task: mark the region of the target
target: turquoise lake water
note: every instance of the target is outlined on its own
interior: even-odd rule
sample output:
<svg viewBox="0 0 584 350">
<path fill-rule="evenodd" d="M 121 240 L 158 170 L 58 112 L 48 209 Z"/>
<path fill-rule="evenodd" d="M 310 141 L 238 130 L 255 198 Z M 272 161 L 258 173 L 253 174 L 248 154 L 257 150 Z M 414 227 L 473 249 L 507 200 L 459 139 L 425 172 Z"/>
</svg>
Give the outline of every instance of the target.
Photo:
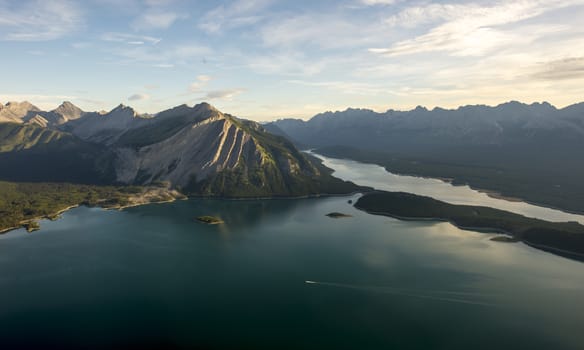
<svg viewBox="0 0 584 350">
<path fill-rule="evenodd" d="M 20 229 L 0 236 L 0 343 L 7 349 L 30 347 L 49 348 L 323 349 L 577 349 L 583 348 L 584 264 L 549 254 L 519 243 L 509 244 L 489 241 L 493 235 L 460 230 L 447 223 L 407 222 L 360 212 L 347 203 L 360 195 L 294 200 L 230 201 L 196 199 L 112 211 L 81 207 L 68 211 L 59 221 L 41 221 L 42 230 L 29 234 Z M 218 215 L 225 220 L 225 225 L 203 225 L 192 220 L 198 215 Z M 351 214 L 352 218 L 330 219 L 324 214 L 335 211 Z"/>
</svg>

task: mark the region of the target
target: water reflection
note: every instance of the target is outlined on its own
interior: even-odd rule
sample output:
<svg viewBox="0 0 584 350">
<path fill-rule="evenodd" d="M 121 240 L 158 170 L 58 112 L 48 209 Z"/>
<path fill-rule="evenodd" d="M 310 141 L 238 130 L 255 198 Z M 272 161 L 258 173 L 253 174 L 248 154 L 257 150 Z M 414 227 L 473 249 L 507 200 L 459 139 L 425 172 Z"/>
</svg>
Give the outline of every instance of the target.
<svg viewBox="0 0 584 350">
<path fill-rule="evenodd" d="M 576 221 L 584 224 L 584 216 L 543 207 L 523 202 L 514 202 L 490 197 L 486 194 L 472 189 L 467 186 L 454 186 L 446 182 L 436 179 L 397 175 L 386 171 L 386 169 L 378 165 L 363 163 L 351 160 L 331 158 L 312 153 L 316 157 L 322 159 L 325 166 L 334 169 L 334 176 L 361 185 L 387 191 L 402 191 L 427 196 L 450 203 L 455 204 L 487 206 L 545 220 L 561 222 L 568 221 Z"/>
<path fill-rule="evenodd" d="M 412 349 L 446 348 L 459 349 L 576 348 L 583 340 L 580 330 L 584 315 L 575 311 L 584 292 L 583 264 L 538 251 L 522 244 L 506 244 L 488 241 L 491 235 L 461 230 L 447 223 L 401 221 L 360 211 L 346 202 L 356 196 L 295 200 L 231 201 L 198 199 L 112 211 L 79 207 L 64 214 L 61 220 L 44 224 L 41 231 L 0 241 L 0 298 L 11 301 L 0 309 L 0 339 L 58 339 L 74 342 L 89 339 L 143 341 L 145 336 L 160 337 L 187 349 L 205 343 L 217 348 L 279 348 L 286 343 L 291 348 L 338 349 L 383 348 Z M 199 224 L 193 220 L 197 215 L 220 215 L 227 224 L 216 226 Z M 334 211 L 350 214 L 352 218 L 332 219 L 324 215 Z"/>
</svg>

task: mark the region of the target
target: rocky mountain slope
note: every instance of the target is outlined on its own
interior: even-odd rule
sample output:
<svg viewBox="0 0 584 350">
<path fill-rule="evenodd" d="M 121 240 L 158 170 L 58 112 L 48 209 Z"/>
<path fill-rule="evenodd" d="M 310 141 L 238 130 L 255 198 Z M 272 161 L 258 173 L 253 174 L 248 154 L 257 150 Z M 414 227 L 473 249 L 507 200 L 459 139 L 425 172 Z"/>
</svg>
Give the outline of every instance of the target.
<svg viewBox="0 0 584 350">
<path fill-rule="evenodd" d="M 69 103 L 65 103 L 51 112 L 44 112 L 27 103 L 18 108 L 10 107 L 9 122 L 0 124 L 0 179 L 42 181 L 49 172 L 51 181 L 65 181 L 145 185 L 161 182 L 190 195 L 238 197 L 295 196 L 326 193 L 346 193 L 357 189 L 354 185 L 335 178 L 317 161 L 300 152 L 287 139 L 266 132 L 260 124 L 225 114 L 205 103 L 191 107 L 184 105 L 150 116 L 139 114 L 130 107 L 121 105 L 106 113 L 86 113 Z"/>
<path fill-rule="evenodd" d="M 9 102 L 4 105 L 0 104 L 0 123 L 7 122 L 23 124 L 33 124 L 44 127 L 50 126 L 53 127 L 67 123 L 69 121 L 78 119 L 86 113 L 70 102 L 66 101 L 52 111 L 43 111 L 29 102 L 25 101 L 23 102 Z"/>
</svg>

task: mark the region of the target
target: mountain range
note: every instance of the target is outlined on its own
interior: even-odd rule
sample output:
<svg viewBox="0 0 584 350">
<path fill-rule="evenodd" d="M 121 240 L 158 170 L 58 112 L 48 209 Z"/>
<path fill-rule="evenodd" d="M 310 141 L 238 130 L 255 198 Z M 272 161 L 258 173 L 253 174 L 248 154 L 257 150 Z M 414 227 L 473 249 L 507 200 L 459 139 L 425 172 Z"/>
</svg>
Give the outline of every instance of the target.
<svg viewBox="0 0 584 350">
<path fill-rule="evenodd" d="M 580 143 L 584 138 L 584 103 L 576 104 L 559 110 L 547 102 L 530 104 L 513 101 L 493 107 L 481 105 L 465 106 L 453 109 L 434 108 L 432 111 L 420 106 L 410 111 L 399 111 L 391 110 L 381 113 L 366 109 L 350 109 L 340 112 L 328 112 L 317 115 L 307 121 L 296 119 L 282 119 L 266 125 L 266 129 L 286 135 L 297 143 L 311 147 L 336 146 L 343 145 L 378 150 L 389 147 L 394 151 L 404 149 L 409 153 L 415 150 L 426 152 L 428 148 L 465 144 L 472 145 L 500 145 L 518 143 L 537 143 L 551 136 L 561 135 L 562 141 Z"/>
<path fill-rule="evenodd" d="M 296 119 L 284 119 L 263 125 L 270 132 L 285 136 L 302 148 L 316 148 L 320 154 L 377 163 L 391 171 L 399 173 L 452 179 L 455 183 L 468 184 L 477 188 L 495 191 L 506 195 L 572 211 L 584 212 L 584 133 L 584 102 L 559 109 L 548 103 L 526 104 L 514 101 L 492 107 L 481 105 L 462 106 L 456 109 L 435 108 L 431 111 L 421 106 L 409 111 L 390 110 L 380 113 L 365 109 L 349 109 L 339 112 L 328 112 L 317 115 L 307 121 Z"/>
<path fill-rule="evenodd" d="M 1 106 L 0 115 L 0 179 L 9 181 L 66 182 L 101 184 L 148 185 L 163 183 L 186 194 L 195 195 L 237 197 L 296 196 L 329 193 L 346 193 L 355 190 L 356 186 L 332 177 L 330 171 L 313 158 L 298 151 L 294 145 L 283 137 L 266 132 L 260 124 L 222 113 L 205 102 L 192 107 L 183 105 L 152 115 L 141 115 L 129 106 L 120 105 L 109 112 L 85 112 L 68 101 L 51 111 L 43 111 L 28 102 L 11 102 Z"/>
</svg>

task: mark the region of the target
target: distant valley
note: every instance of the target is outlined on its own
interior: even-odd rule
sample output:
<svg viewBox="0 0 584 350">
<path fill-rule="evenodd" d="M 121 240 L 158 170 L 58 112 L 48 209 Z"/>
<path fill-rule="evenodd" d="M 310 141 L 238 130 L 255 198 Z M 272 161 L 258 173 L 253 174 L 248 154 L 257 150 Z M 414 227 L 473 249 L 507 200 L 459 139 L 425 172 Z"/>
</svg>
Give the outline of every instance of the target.
<svg viewBox="0 0 584 350">
<path fill-rule="evenodd" d="M 505 196 L 518 198 L 574 212 L 584 212 L 584 161 L 584 103 L 558 109 L 547 103 L 535 103 L 530 105 L 517 102 L 510 102 L 493 107 L 478 105 L 449 110 L 438 108 L 431 110 L 420 107 L 410 111 L 390 111 L 379 113 L 364 109 L 351 109 L 341 112 L 328 112 L 317 115 L 308 121 L 293 119 L 283 119 L 265 125 L 266 130 L 288 137 L 300 147 L 316 149 L 324 155 L 376 163 L 395 173 L 450 179 L 456 184 L 468 184 L 475 188 L 497 192 Z"/>
</svg>

